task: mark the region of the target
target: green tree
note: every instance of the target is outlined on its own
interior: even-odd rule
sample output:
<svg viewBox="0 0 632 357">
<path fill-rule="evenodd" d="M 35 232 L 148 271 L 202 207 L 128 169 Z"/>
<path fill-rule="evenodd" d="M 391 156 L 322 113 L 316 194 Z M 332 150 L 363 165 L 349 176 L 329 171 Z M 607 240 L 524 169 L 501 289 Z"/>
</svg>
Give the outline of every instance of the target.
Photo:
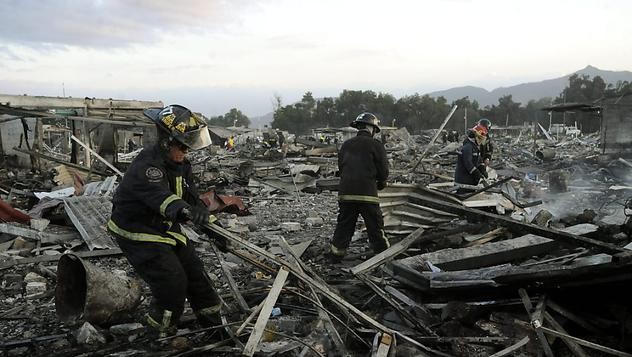
<svg viewBox="0 0 632 357">
<path fill-rule="evenodd" d="M 216 116 L 212 117 L 208 120 L 208 124 L 210 125 L 227 127 L 232 126 L 241 126 L 248 127 L 250 124 L 250 119 L 239 110 L 235 108 L 231 108 L 229 112 L 222 116 Z"/>
</svg>

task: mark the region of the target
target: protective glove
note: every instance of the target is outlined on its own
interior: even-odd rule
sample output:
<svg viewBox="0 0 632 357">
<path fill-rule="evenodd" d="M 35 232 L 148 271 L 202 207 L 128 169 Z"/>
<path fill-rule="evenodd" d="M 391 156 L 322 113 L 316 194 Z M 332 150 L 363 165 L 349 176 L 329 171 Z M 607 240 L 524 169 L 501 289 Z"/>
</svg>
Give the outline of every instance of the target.
<svg viewBox="0 0 632 357">
<path fill-rule="evenodd" d="M 377 189 L 380 190 L 384 189 L 386 186 L 386 182 L 384 181 L 378 181 L 377 184 Z"/>
<path fill-rule="evenodd" d="M 190 220 L 197 225 L 204 226 L 209 224 L 209 216 L 210 214 L 206 207 L 196 206 L 189 206 L 191 207 L 186 207 L 182 209 L 182 213 L 186 218 Z"/>
<path fill-rule="evenodd" d="M 482 164 L 478 166 L 478 169 L 481 174 L 482 177 L 487 178 L 488 178 L 488 175 L 486 167 L 484 164 Z"/>
</svg>

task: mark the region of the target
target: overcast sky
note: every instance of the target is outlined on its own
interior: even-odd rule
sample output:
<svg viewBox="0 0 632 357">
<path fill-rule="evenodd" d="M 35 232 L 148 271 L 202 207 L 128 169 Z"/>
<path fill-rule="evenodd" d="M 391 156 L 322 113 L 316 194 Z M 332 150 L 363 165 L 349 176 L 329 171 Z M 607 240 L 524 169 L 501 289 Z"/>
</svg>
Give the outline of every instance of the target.
<svg viewBox="0 0 632 357">
<path fill-rule="evenodd" d="M 298 100 L 305 91 L 312 91 L 315 97 L 335 96 L 343 89 L 369 89 L 401 95 L 426 92 L 464 85 L 477 85 L 487 89 L 562 76 L 590 65 L 609 70 L 632 70 L 632 0 L 594 0 L 552 1 L 530 0 L 413 0 L 409 1 L 329 0 L 308 1 L 294 0 L 249 1 L 245 0 L 0 0 L 0 93 L 62 96 L 62 82 L 67 96 L 162 100 L 165 104 L 177 102 L 208 115 L 222 114 L 235 106 L 251 116 L 269 113 L 273 94 L 280 94 L 285 105 Z"/>
</svg>

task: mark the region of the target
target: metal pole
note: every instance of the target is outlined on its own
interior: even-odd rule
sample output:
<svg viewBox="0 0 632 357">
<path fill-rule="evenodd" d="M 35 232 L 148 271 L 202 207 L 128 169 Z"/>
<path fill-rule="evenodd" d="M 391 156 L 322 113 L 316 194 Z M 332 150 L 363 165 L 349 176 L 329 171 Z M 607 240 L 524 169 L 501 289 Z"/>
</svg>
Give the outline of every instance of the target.
<svg viewBox="0 0 632 357">
<path fill-rule="evenodd" d="M 419 165 L 431 147 L 432 147 L 449 120 L 452 116 L 456 110 L 458 106 L 454 104 L 454 106 L 450 112 L 444 120 L 440 127 L 431 140 L 422 153 L 419 160 L 413 168 L 412 171 L 414 171 Z"/>
</svg>

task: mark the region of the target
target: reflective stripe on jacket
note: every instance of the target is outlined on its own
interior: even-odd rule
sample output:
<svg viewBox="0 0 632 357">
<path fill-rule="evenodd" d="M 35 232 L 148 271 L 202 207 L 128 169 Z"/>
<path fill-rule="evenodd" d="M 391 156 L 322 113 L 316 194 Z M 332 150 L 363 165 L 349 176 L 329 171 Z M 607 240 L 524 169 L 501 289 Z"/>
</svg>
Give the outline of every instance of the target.
<svg viewBox="0 0 632 357">
<path fill-rule="evenodd" d="M 368 132 L 361 130 L 356 136 L 344 142 L 338 154 L 338 163 L 340 175 L 339 196 L 339 201 L 349 201 L 371 203 L 380 203 L 377 196 L 378 188 L 378 183 L 382 188 L 388 177 L 389 172 L 386 152 L 382 143 L 372 137 Z"/>
<path fill-rule="evenodd" d="M 189 206 L 201 205 L 193 179 L 191 167 L 188 161 L 177 163 L 168 160 L 157 146 L 150 148 L 144 149 L 131 164 L 116 191 L 112 200 L 113 206 L 111 218 L 108 224 L 108 230 L 117 235 L 131 240 L 162 243 L 176 245 L 178 240 L 185 245 L 188 239 L 182 232 L 178 220 L 183 218 L 177 216 L 183 208 Z"/>
</svg>

